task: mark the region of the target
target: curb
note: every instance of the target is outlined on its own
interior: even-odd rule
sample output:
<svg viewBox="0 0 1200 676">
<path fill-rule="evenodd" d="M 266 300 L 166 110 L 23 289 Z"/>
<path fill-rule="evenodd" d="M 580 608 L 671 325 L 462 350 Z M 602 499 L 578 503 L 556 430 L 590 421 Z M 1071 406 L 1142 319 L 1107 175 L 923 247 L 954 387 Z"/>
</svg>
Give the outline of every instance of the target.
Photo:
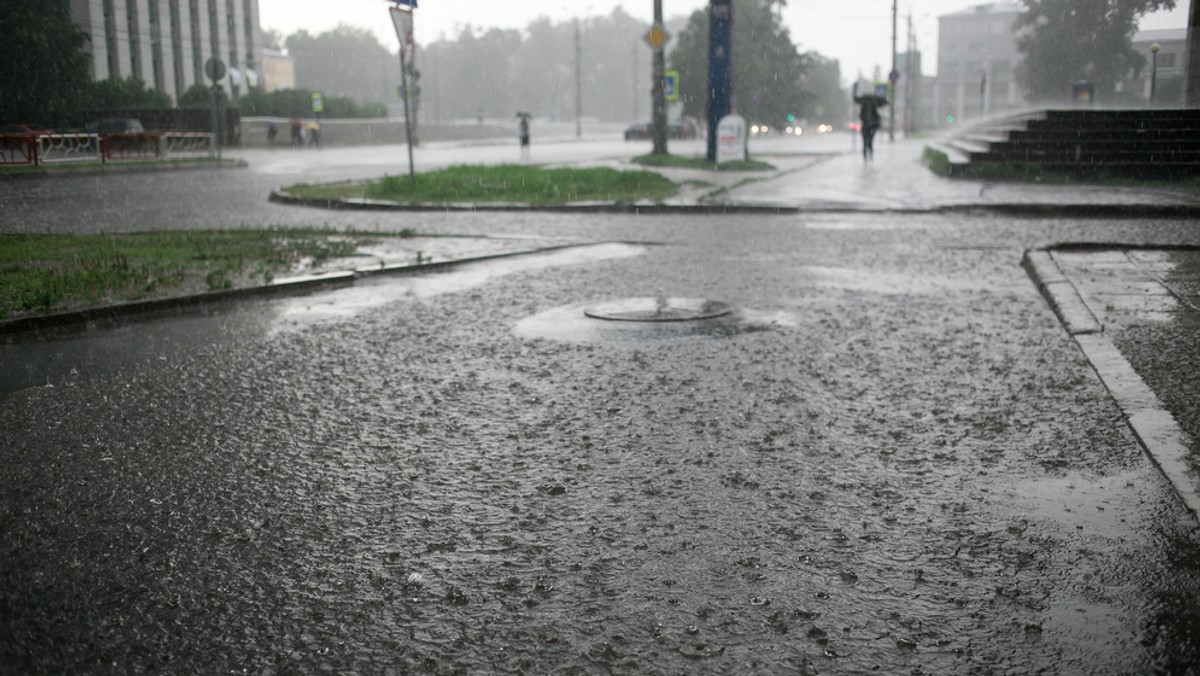
<svg viewBox="0 0 1200 676">
<path fill-rule="evenodd" d="M 478 256 L 468 258 L 415 265 L 397 264 L 289 278 L 270 284 L 129 303 L 6 320 L 0 320 L 0 336 L 9 335 L 99 321 L 114 321 L 122 318 L 245 298 L 300 294 L 329 287 L 351 286 L 361 279 L 385 275 L 401 275 L 433 272 L 471 263 L 543 253 L 606 242 L 590 242 L 549 246 L 530 250 Z M 641 245 L 653 246 L 654 242 L 637 242 Z"/>
<path fill-rule="evenodd" d="M 94 168 L 64 169 L 44 169 L 14 172 L 0 172 L 0 181 L 9 180 L 39 180 L 64 177 L 116 175 L 198 170 L 203 169 L 242 169 L 250 167 L 248 163 L 240 159 L 224 159 L 216 163 L 192 162 L 142 164 L 98 165 Z"/>
<path fill-rule="evenodd" d="M 288 194 L 281 189 L 271 190 L 268 201 L 286 205 L 338 210 L 413 212 L 522 212 L 624 214 L 637 215 L 660 214 L 704 215 L 713 214 L 752 214 L 756 213 L 791 214 L 802 212 L 798 207 L 743 204 L 688 204 L 592 202 L 542 206 L 525 203 L 458 203 L 440 204 L 426 203 L 406 204 L 380 200 L 323 198 L 304 198 Z"/>
<path fill-rule="evenodd" d="M 1108 337 L 1103 334 L 1103 329 L 1072 283 L 1063 273 L 1054 259 L 1052 250 L 1027 250 L 1021 264 L 1085 356 L 1120 409 L 1134 435 L 1146 454 L 1165 478 L 1194 519 L 1200 520 L 1200 478 L 1187 462 L 1190 453 L 1187 435 L 1151 389 Z M 1062 248 L 1085 248 L 1077 245 Z"/>
<path fill-rule="evenodd" d="M 691 204 L 590 202 L 542 206 L 523 203 L 461 203 L 439 204 L 428 203 L 406 204 L 381 200 L 298 197 L 278 188 L 270 192 L 268 201 L 278 204 L 334 210 L 407 212 L 527 212 L 597 214 L 664 215 L 694 215 L 755 214 L 778 215 L 860 213 L 883 214 L 946 214 L 986 212 L 1004 216 L 1035 218 L 1128 218 L 1151 219 L 1200 219 L 1200 205 L 1172 204 L 1059 204 L 983 203 L 944 205 L 925 208 L 893 207 L 874 207 L 831 205 L 804 206 L 739 203 L 695 203 Z"/>
</svg>

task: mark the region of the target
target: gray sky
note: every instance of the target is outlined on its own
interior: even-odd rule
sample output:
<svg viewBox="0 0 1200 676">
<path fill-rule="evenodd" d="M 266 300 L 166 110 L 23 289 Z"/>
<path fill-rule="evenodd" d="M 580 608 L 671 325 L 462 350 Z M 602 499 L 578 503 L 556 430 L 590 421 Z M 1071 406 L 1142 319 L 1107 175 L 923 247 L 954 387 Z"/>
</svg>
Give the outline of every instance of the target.
<svg viewBox="0 0 1200 676">
<path fill-rule="evenodd" d="M 840 61 L 844 80 L 848 81 L 859 73 L 870 77 L 877 65 L 885 75 L 891 66 L 891 3 L 887 0 L 789 0 L 783 19 L 802 50 L 814 50 Z M 416 10 L 415 29 L 417 42 L 433 42 L 443 35 L 454 37 L 465 23 L 478 27 L 522 28 L 540 15 L 559 21 L 610 13 L 617 5 L 649 25 L 653 10 L 653 0 L 574 0 L 528 0 L 501 2 L 494 0 L 419 0 L 420 8 Z M 278 30 L 285 35 L 302 28 L 314 33 L 327 30 L 341 23 L 373 30 L 384 44 L 393 49 L 397 43 L 387 11 L 387 0 L 260 0 L 261 26 Z M 923 52 L 925 74 L 933 74 L 936 64 L 937 17 L 985 2 L 981 0 L 899 0 L 899 33 L 897 51 L 906 51 L 906 18 L 911 12 L 918 49 Z M 1176 10 L 1145 17 L 1140 27 L 1147 29 L 1186 27 L 1187 0 L 1180 0 Z M 708 0 L 663 0 L 664 16 L 685 15 L 705 6 Z"/>
</svg>

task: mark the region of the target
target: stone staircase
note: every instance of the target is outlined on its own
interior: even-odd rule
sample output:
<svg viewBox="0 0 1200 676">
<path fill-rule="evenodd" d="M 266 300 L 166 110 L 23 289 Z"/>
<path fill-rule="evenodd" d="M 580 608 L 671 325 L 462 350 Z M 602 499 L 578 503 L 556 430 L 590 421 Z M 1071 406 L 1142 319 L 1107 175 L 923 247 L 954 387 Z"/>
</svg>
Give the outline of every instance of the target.
<svg viewBox="0 0 1200 676">
<path fill-rule="evenodd" d="M 1149 180 L 1176 180 L 1200 176 L 1200 109 L 1053 109 L 1026 112 L 987 120 L 962 128 L 940 139 L 933 147 L 947 155 L 950 176 L 1009 175 L 1015 178 L 1040 176 L 1046 174 L 1082 178 L 1115 178 Z"/>
</svg>

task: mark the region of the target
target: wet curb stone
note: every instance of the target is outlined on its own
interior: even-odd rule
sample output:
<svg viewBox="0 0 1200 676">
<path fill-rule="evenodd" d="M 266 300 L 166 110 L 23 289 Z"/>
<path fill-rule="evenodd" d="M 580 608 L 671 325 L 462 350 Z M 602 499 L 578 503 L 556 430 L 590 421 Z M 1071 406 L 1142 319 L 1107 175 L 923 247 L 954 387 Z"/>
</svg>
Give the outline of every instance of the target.
<svg viewBox="0 0 1200 676">
<path fill-rule="evenodd" d="M 1041 218 L 1065 217 L 1187 219 L 1200 218 L 1200 205 L 1172 204 L 1073 204 L 973 203 L 938 205 L 926 208 L 886 207 L 855 205 L 778 205 L 731 202 L 679 203 L 636 202 L 632 203 L 602 202 L 584 202 L 542 206 L 523 203 L 428 203 L 406 204 L 383 200 L 298 197 L 279 188 L 271 191 L 267 201 L 285 205 L 336 210 L 415 212 L 508 212 L 531 211 L 550 213 L 634 214 L 639 215 L 673 214 L 692 215 L 753 214 L 777 215 L 811 213 L 945 214 L 985 212 L 1016 217 Z"/>
<path fill-rule="evenodd" d="M 1074 285 L 1055 262 L 1052 249 L 1026 251 L 1022 265 L 1083 353 L 1121 410 L 1129 426 L 1144 450 L 1170 484 L 1195 519 L 1200 520 L 1200 478 L 1189 466 L 1187 460 L 1190 453 L 1187 435 L 1151 389 L 1108 337 Z"/>
<path fill-rule="evenodd" d="M 92 168 L 39 170 L 0 173 L 0 181 L 33 180 L 73 177 L 183 171 L 191 171 L 205 169 L 223 170 L 228 169 L 244 169 L 250 166 L 244 159 L 225 159 L 215 164 L 206 162 L 192 162 L 137 164 L 105 165 Z"/>
<path fill-rule="evenodd" d="M 0 320 L 0 335 L 10 335 L 99 321 L 111 321 L 129 317 L 239 299 L 280 295 L 297 295 L 326 288 L 352 285 L 358 280 L 376 276 L 416 274 L 447 269 L 471 263 L 550 252 L 580 246 L 592 245 L 596 242 L 566 244 L 526 250 L 414 265 L 398 264 L 286 278 L 270 284 L 151 300 L 125 303 L 43 315 L 21 317 L 8 320 Z"/>
</svg>

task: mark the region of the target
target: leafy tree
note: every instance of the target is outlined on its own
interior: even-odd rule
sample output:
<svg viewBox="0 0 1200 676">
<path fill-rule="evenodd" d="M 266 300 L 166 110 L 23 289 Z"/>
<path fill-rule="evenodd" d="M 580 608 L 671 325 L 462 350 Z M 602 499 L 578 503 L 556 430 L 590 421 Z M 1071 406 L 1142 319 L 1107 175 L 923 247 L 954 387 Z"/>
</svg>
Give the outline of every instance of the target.
<svg viewBox="0 0 1200 676">
<path fill-rule="evenodd" d="M 1138 17 L 1149 11 L 1175 7 L 1175 0 L 1023 0 L 1027 10 L 1017 19 L 1018 47 L 1025 57 L 1017 70 L 1017 77 L 1031 101 L 1060 101 L 1067 97 L 1071 81 L 1091 81 L 1100 96 L 1111 96 L 1117 82 L 1130 70 L 1140 71 L 1146 60 L 1131 47 Z"/>
<path fill-rule="evenodd" d="M 369 30 L 339 25 L 332 30 L 314 36 L 301 30 L 285 39 L 288 51 L 294 60 L 297 87 L 322 92 L 329 97 L 346 97 L 361 102 L 385 102 L 395 99 L 396 86 L 400 85 L 399 56 L 384 47 Z"/>
<path fill-rule="evenodd" d="M 312 91 L 305 89 L 285 89 L 272 92 L 253 92 L 243 96 L 238 100 L 237 105 L 243 115 L 252 116 L 290 117 L 312 117 L 311 102 Z M 334 118 L 386 117 L 386 107 L 381 104 L 371 104 L 359 105 L 349 98 L 336 96 L 325 96 L 323 117 Z"/>
<path fill-rule="evenodd" d="M 74 115 L 80 103 L 80 95 L 88 85 L 90 58 L 84 49 L 88 36 L 71 22 L 67 3 L 60 0 L 23 0 L 0 2 L 0 22 L 4 34 L 0 44 L 0 61 L 4 73 L 0 93 L 0 122 L 22 122 L 42 126 L 65 126 L 76 122 Z"/>
<path fill-rule="evenodd" d="M 147 87 L 143 81 L 137 78 L 131 77 L 123 79 L 106 79 L 90 83 L 86 91 L 85 107 L 90 110 L 113 110 L 143 108 L 171 108 L 172 104 L 170 97 L 164 93 Z"/>
<path fill-rule="evenodd" d="M 188 88 L 180 97 L 178 101 L 178 107 L 182 109 L 210 109 L 212 106 L 212 85 L 201 83 L 195 83 Z M 228 95 L 223 88 L 219 88 L 219 95 L 222 101 L 223 105 L 228 106 Z"/>
<path fill-rule="evenodd" d="M 789 33 L 771 7 L 771 3 L 752 2 L 735 4 L 732 36 L 733 88 L 738 112 L 749 120 L 775 125 L 784 123 L 788 114 L 806 118 L 814 114 L 821 98 L 812 75 L 818 59 L 800 53 L 792 42 Z M 709 20 L 708 9 L 693 12 L 670 57 L 671 67 L 680 72 L 680 93 L 684 114 L 704 118 L 707 101 Z M 822 59 L 820 63 L 826 70 L 837 65 Z"/>
<path fill-rule="evenodd" d="M 558 120 L 575 119 L 576 74 L 576 22 L 554 22 L 544 17 L 531 22 L 524 30 L 478 29 L 468 25 L 451 38 L 443 38 L 419 50 L 423 110 L 436 119 L 474 118 L 482 111 L 486 117 L 508 119 L 521 109 Z M 580 19 L 578 23 L 582 59 L 580 74 L 583 116 L 624 122 L 650 114 L 650 50 L 641 38 L 649 27 L 618 7 L 609 14 Z"/>
<path fill-rule="evenodd" d="M 260 29 L 260 35 L 261 45 L 265 48 L 280 50 L 283 48 L 284 40 L 283 36 L 276 29 Z"/>
</svg>

